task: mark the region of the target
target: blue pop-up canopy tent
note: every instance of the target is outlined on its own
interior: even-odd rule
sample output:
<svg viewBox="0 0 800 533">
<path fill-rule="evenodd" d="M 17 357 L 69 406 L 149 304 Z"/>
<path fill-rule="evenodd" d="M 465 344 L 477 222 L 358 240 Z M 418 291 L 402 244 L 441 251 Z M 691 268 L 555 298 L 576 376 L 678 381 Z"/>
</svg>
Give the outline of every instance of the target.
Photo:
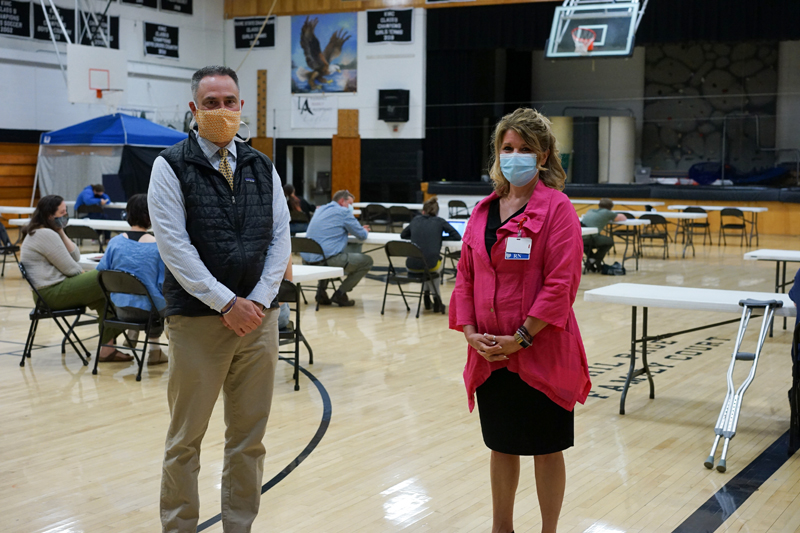
<svg viewBox="0 0 800 533">
<path fill-rule="evenodd" d="M 68 200 L 75 200 L 82 189 L 91 184 L 102 183 L 103 174 L 119 174 L 124 188 L 128 196 L 138 192 L 146 192 L 152 163 L 162 149 L 171 146 L 187 137 L 186 133 L 163 126 L 142 118 L 118 113 L 95 118 L 72 126 L 42 134 L 34 186 L 34 196 L 38 185 L 41 195 L 56 194 Z"/>
</svg>

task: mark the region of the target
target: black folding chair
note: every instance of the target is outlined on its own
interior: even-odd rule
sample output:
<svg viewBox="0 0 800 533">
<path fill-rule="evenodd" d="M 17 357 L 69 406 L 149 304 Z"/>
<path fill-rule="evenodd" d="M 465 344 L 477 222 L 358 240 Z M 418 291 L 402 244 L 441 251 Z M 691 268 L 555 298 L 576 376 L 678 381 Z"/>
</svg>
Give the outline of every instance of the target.
<svg viewBox="0 0 800 533">
<path fill-rule="evenodd" d="M 104 210 L 103 206 L 99 204 L 94 205 L 90 205 L 82 204 L 76 211 L 76 218 L 84 218 L 80 215 L 87 215 L 91 213 L 102 213 Z"/>
<path fill-rule="evenodd" d="M 4 276 L 4 274 L 7 256 L 11 255 L 17 264 L 20 264 L 16 254 L 20 251 L 20 247 L 12 243 L 2 223 L 0 223 L 0 254 L 3 258 L 2 269 L 0 272 L 0 277 Z"/>
<path fill-rule="evenodd" d="M 649 240 L 651 247 L 661 247 L 663 250 L 663 259 L 668 258 L 668 250 L 669 232 L 666 219 L 662 215 L 654 214 L 645 214 L 638 217 L 643 220 L 650 220 L 650 225 L 641 226 L 639 234 L 639 246 L 641 251 L 645 245 L 644 242 Z M 662 244 L 656 245 L 653 241 L 662 241 Z"/>
<path fill-rule="evenodd" d="M 727 245 L 726 236 L 733 232 L 733 233 L 740 232 L 740 246 L 744 244 L 747 232 L 744 214 L 740 209 L 734 208 L 723 208 L 720 213 L 720 225 L 718 243 L 722 241 L 725 246 Z M 735 220 L 735 222 L 730 222 L 731 218 Z"/>
<path fill-rule="evenodd" d="M 710 224 L 707 219 L 703 220 L 695 220 L 687 219 L 683 225 L 679 224 L 678 227 L 683 229 L 684 234 L 691 233 L 692 237 L 698 234 L 697 230 L 700 230 L 703 236 L 703 246 L 706 242 L 706 237 L 708 237 L 710 245 L 713 245 L 712 236 L 710 230 Z M 690 213 L 706 213 L 706 210 L 700 207 L 691 206 L 684 209 L 683 212 Z M 677 241 L 677 230 L 676 232 L 676 243 Z"/>
<path fill-rule="evenodd" d="M 432 281 L 439 278 L 439 272 L 430 272 L 421 249 L 416 244 L 405 241 L 391 241 L 384 246 L 389 264 L 382 306 L 381 315 L 384 314 L 386 299 L 387 295 L 401 296 L 408 311 L 411 311 L 401 284 L 410 283 L 421 283 L 416 318 L 419 317 L 426 281 L 433 289 L 439 299 L 438 284 Z M 418 274 L 409 272 L 404 268 L 400 271 L 392 262 L 392 257 L 417 258 L 423 262 L 424 268 L 423 272 Z M 390 282 L 397 284 L 400 293 L 387 293 Z M 441 312 L 445 314 L 445 306 L 441 305 Z"/>
<path fill-rule="evenodd" d="M 135 359 L 139 366 L 136 381 L 141 381 L 141 376 L 147 351 L 150 333 L 158 318 L 157 312 L 151 312 L 146 322 L 142 322 L 118 319 L 110 294 L 116 293 L 140 296 L 146 296 L 150 302 L 151 310 L 158 310 L 144 283 L 131 273 L 114 270 L 99 271 L 98 282 L 106 298 L 106 303 L 100 321 L 100 338 L 102 339 L 104 330 L 107 325 L 115 326 L 123 330 L 123 335 L 128 343 L 127 346 L 112 345 L 116 348 L 128 349 L 132 351 Z M 134 347 L 136 343 L 128 337 L 126 330 L 145 331 L 145 339 L 140 354 Z M 99 341 L 93 372 L 95 376 L 98 372 L 99 355 L 102 345 Z M 159 345 L 166 346 L 166 344 L 158 343 Z"/>
<path fill-rule="evenodd" d="M 99 253 L 103 253 L 104 251 L 102 240 L 98 232 L 92 228 L 85 226 L 72 226 L 68 225 L 64 230 L 67 237 L 78 241 L 79 247 L 83 239 L 96 240 L 99 244 Z"/>
<path fill-rule="evenodd" d="M 320 245 L 314 239 L 299 237 L 291 237 L 291 241 L 292 253 L 309 253 L 322 256 L 322 259 L 314 262 L 303 260 L 304 264 L 319 266 L 328 266 L 327 259 Z M 311 289 L 308 287 L 304 287 L 298 283 L 301 296 L 305 304 L 308 303 L 304 294 L 304 289 Z M 331 278 L 322 281 L 326 282 L 330 281 L 333 288 L 336 288 L 334 281 L 342 282 L 341 277 Z M 316 311 L 320 310 L 318 301 L 316 305 Z"/>
<path fill-rule="evenodd" d="M 305 213 L 301 211 L 290 210 L 290 230 L 293 223 L 294 225 L 305 224 L 306 229 L 310 220 L 309 216 Z M 293 236 L 295 232 L 301 231 L 299 230 L 291 232 Z"/>
<path fill-rule="evenodd" d="M 86 312 L 85 306 L 58 310 L 53 310 L 32 283 L 23 264 L 18 263 L 23 279 L 28 283 L 35 296 L 36 306 L 30 313 L 31 323 L 20 363 L 21 368 L 25 366 L 25 359 L 30 358 L 39 322 L 43 319 L 53 319 L 64 336 L 61 347 L 62 356 L 66 353 L 66 342 L 69 342 L 85 366 L 88 365 L 88 359 L 91 355 L 73 329 L 81 325 L 97 324 L 97 319 L 80 321 L 81 316 Z M 71 324 L 67 319 L 68 317 L 76 317 Z M 73 340 L 82 348 L 83 354 L 78 348 Z M 63 325 L 59 320 L 63 320 Z"/>
<path fill-rule="evenodd" d="M 300 306 L 299 304 L 301 291 L 298 284 L 294 284 L 287 280 L 283 280 L 279 290 L 278 301 L 282 303 L 286 303 L 290 304 L 290 310 L 294 312 L 294 322 L 290 321 L 287 327 L 279 329 L 279 346 L 294 345 L 293 350 L 287 350 L 279 351 L 279 353 L 293 354 L 294 370 L 293 379 L 295 380 L 294 391 L 299 390 L 299 365 L 300 343 L 304 344 L 309 354 L 309 364 L 313 364 L 313 352 L 308 342 L 301 331 L 300 320 Z"/>
<path fill-rule="evenodd" d="M 450 275 L 450 280 L 457 278 L 457 264 L 461 257 L 461 250 L 450 250 L 448 246 L 445 246 L 443 255 L 440 282 L 442 286 L 445 280 L 445 275 Z M 445 266 L 448 260 L 450 261 L 450 267 Z"/>
<path fill-rule="evenodd" d="M 389 208 L 390 224 L 390 228 L 393 233 L 397 227 L 401 232 L 404 224 L 412 222 L 410 221 L 416 214 L 406 207 L 402 206 L 392 206 Z"/>
<path fill-rule="evenodd" d="M 388 231 L 391 224 L 391 218 L 388 210 L 385 206 L 378 204 L 369 204 L 361 210 L 361 221 L 365 224 L 372 225 L 370 226 L 380 225 L 384 227 L 384 230 Z"/>
<path fill-rule="evenodd" d="M 466 219 L 470 218 L 470 214 L 467 205 L 464 201 L 458 200 L 450 200 L 448 203 L 448 212 L 449 218 L 454 219 Z"/>
</svg>

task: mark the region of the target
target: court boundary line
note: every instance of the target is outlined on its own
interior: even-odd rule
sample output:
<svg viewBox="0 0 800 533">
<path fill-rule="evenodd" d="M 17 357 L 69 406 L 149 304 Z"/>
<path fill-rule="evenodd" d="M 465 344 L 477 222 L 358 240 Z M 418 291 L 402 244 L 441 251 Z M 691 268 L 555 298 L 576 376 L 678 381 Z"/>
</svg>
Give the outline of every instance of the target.
<svg viewBox="0 0 800 533">
<path fill-rule="evenodd" d="M 741 507 L 744 502 L 754 493 L 788 461 L 792 454 L 788 454 L 789 434 L 789 429 L 764 451 L 717 491 L 675 529 L 672 533 L 683 533 L 714 532 Z"/>
<path fill-rule="evenodd" d="M 302 366 L 298 365 L 299 371 L 306 375 L 309 379 L 316 387 L 320 394 L 323 405 L 323 411 L 319 426 L 315 434 L 300 454 L 277 474 L 261 487 L 261 493 L 262 495 L 272 488 L 284 479 L 308 457 L 321 441 L 329 426 L 332 412 L 332 406 L 330 396 L 322 383 L 312 374 Z M 220 513 L 200 524 L 197 528 L 198 533 L 221 521 L 221 513 Z M 293 358 L 280 357 L 279 359 L 292 365 L 294 362 Z"/>
</svg>

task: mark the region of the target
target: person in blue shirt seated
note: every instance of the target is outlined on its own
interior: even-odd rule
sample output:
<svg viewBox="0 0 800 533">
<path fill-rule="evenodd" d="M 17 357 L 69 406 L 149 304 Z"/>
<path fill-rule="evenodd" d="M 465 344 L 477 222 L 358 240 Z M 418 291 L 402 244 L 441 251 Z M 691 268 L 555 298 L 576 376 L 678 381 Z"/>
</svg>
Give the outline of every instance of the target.
<svg viewBox="0 0 800 533">
<path fill-rule="evenodd" d="M 603 260 L 608 251 L 613 247 L 613 239 L 605 235 L 598 234 L 588 235 L 583 237 L 584 247 L 584 252 L 587 256 L 587 260 L 586 267 L 589 272 L 600 272 L 603 264 Z M 613 207 L 613 201 L 608 198 L 602 198 L 599 203 L 599 209 L 592 209 L 583 215 L 581 221 L 581 225 L 585 227 L 593 227 L 598 229 L 598 232 L 602 232 L 606 225 L 613 221 L 617 222 L 626 220 L 626 215 L 612 211 Z"/>
<path fill-rule="evenodd" d="M 340 306 L 351 306 L 355 303 L 346 296 L 367 273 L 373 265 L 373 258 L 361 252 L 361 244 L 348 244 L 348 233 L 359 239 L 367 239 L 369 227 L 360 225 L 353 215 L 354 196 L 348 191 L 340 190 L 335 193 L 331 202 L 317 208 L 306 233 L 306 237 L 315 241 L 321 246 L 328 265 L 342 267 L 347 277 L 329 299 L 326 290 L 328 281 L 324 280 L 319 282 L 315 301 L 322 305 L 328 305 L 335 303 Z M 313 264 L 322 261 L 323 257 L 317 254 L 301 253 L 304 262 Z"/>
<path fill-rule="evenodd" d="M 103 207 L 110 202 L 110 198 L 104 191 L 104 186 L 101 184 L 94 184 L 86 187 L 82 190 L 77 199 L 74 206 L 75 212 L 78 213 L 79 208 L 84 205 L 90 206 L 95 205 L 99 205 Z M 101 213 L 90 213 L 87 215 L 91 218 L 102 218 Z"/>
<path fill-rule="evenodd" d="M 130 231 L 121 234 L 111 239 L 97 268 L 99 270 L 118 270 L 133 274 L 144 284 L 157 309 L 152 309 L 148 297 L 114 293 L 111 297 L 117 317 L 122 320 L 128 320 L 136 322 L 145 322 L 152 314 L 153 322 L 150 332 L 150 343 L 157 343 L 163 331 L 162 314 L 166 305 L 162 290 L 165 274 L 165 265 L 159 253 L 155 237 L 146 231 L 151 227 L 146 194 L 136 194 L 130 198 L 127 204 L 127 221 L 132 227 Z M 150 344 L 148 360 L 148 365 L 167 363 L 167 357 L 157 344 Z"/>
</svg>

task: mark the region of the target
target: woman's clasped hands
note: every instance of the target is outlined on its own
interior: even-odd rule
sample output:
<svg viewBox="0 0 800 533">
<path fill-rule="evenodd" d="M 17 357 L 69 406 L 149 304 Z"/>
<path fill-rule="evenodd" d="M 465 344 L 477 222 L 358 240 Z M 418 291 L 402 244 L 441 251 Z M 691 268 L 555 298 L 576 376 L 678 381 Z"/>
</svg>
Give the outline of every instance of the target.
<svg viewBox="0 0 800 533">
<path fill-rule="evenodd" d="M 485 333 L 471 333 L 465 336 L 467 341 L 483 358 L 490 362 L 494 362 L 508 360 L 510 355 L 522 349 L 513 336 L 503 335 L 496 335 Z"/>
</svg>

